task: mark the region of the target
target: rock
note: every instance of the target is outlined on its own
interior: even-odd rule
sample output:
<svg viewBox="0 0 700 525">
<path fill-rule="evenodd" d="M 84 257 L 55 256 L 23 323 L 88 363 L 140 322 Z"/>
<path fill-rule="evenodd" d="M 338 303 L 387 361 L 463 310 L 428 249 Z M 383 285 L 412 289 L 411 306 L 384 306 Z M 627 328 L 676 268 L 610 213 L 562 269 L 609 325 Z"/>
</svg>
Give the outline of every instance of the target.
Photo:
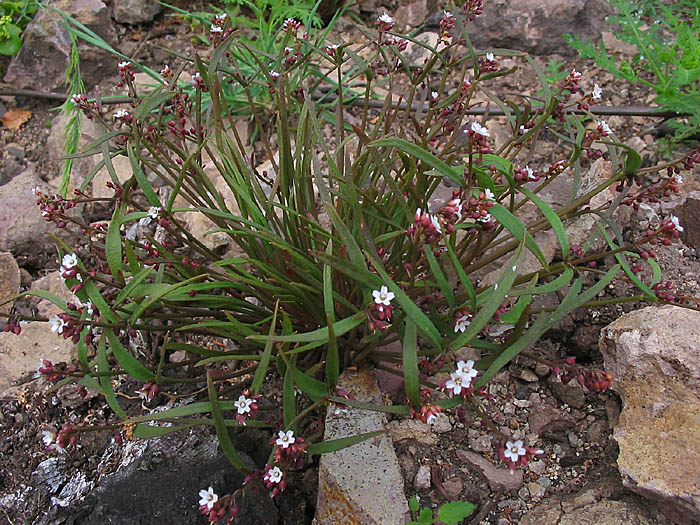
<svg viewBox="0 0 700 525">
<path fill-rule="evenodd" d="M 589 443 L 605 444 L 606 443 L 609 432 L 608 433 L 609 428 L 607 422 L 603 420 L 599 420 L 591 423 L 586 431 L 587 439 Z"/>
<path fill-rule="evenodd" d="M 609 31 L 602 31 L 601 33 L 602 41 L 607 51 L 612 53 L 632 56 L 636 55 L 638 51 L 636 46 L 622 41 L 615 36 L 615 34 Z"/>
<path fill-rule="evenodd" d="M 409 439 L 415 440 L 419 443 L 425 445 L 436 445 L 438 442 L 438 438 L 431 430 L 430 426 L 423 422 L 415 419 L 404 419 L 402 420 L 394 420 L 387 425 L 387 429 L 393 442 L 398 442 Z"/>
<path fill-rule="evenodd" d="M 574 408 L 582 408 L 586 405 L 585 394 L 582 386 L 575 380 L 570 381 L 566 384 L 563 384 L 558 376 L 551 375 L 548 379 L 549 385 L 554 395 L 563 403 L 565 403 Z"/>
<path fill-rule="evenodd" d="M 31 290 L 42 290 L 47 291 L 55 295 L 59 298 L 67 302 L 76 300 L 75 296 L 66 286 L 61 279 L 59 271 L 55 271 L 33 282 L 31 286 Z M 61 312 L 60 308 L 48 300 L 41 298 L 36 298 L 37 302 L 36 306 L 38 315 L 44 317 L 51 317 Z"/>
<path fill-rule="evenodd" d="M 674 209 L 674 213 L 679 219 L 680 224 L 685 226 L 684 231 L 679 234 L 684 243 L 697 249 L 700 248 L 700 230 L 697 226 L 700 222 L 700 191 L 693 191 L 685 196 L 681 204 Z"/>
<path fill-rule="evenodd" d="M 528 464 L 528 469 L 532 472 L 536 474 L 540 475 L 544 473 L 546 469 L 546 464 L 544 461 L 540 460 L 536 460 L 531 462 Z"/>
<path fill-rule="evenodd" d="M 57 91 L 65 86 L 65 74 L 71 52 L 71 42 L 68 32 L 62 25 L 64 23 L 60 15 L 47 8 L 41 8 L 34 19 L 24 31 L 22 48 L 11 60 L 3 80 L 19 88 L 40 89 L 47 91 Z M 50 5 L 70 15 L 96 33 L 114 47 L 117 43 L 116 33 L 106 5 L 100 0 L 53 0 Z M 78 47 L 81 61 L 81 76 L 88 91 L 109 75 L 115 75 L 118 60 L 109 53 L 79 39 Z"/>
<path fill-rule="evenodd" d="M 36 370 L 41 359 L 48 359 L 54 363 L 71 361 L 74 346 L 72 342 L 51 331 L 49 325 L 43 322 L 28 322 L 21 325 L 22 332 L 19 336 L 6 332 L 0 332 L 0 393 L 4 393 L 18 381 L 33 374 Z"/>
<path fill-rule="evenodd" d="M 488 435 L 483 435 L 473 439 L 470 438 L 469 443 L 471 449 L 476 452 L 488 452 L 492 450 L 492 446 L 491 437 Z"/>
<path fill-rule="evenodd" d="M 66 141 L 65 130 L 70 118 L 70 116 L 60 111 L 52 121 L 50 131 L 47 138 L 46 147 L 51 158 L 58 159 L 65 154 L 65 147 Z M 94 119 L 88 119 L 81 116 L 80 133 L 77 150 L 79 152 L 84 152 L 87 146 L 106 132 L 106 128 L 99 122 Z M 98 154 L 93 156 L 76 158 L 73 161 L 71 172 L 71 180 L 75 186 L 79 186 L 89 174 L 97 162 L 102 159 L 102 155 Z M 63 162 L 64 161 L 59 161 L 62 168 Z M 106 195 L 111 197 L 113 193 Z"/>
<path fill-rule="evenodd" d="M 417 490 L 427 490 L 431 488 L 431 470 L 429 465 L 421 465 L 418 470 L 414 480 L 414 485 Z"/>
<path fill-rule="evenodd" d="M 7 252 L 0 252 L 0 303 L 4 303 L 5 301 L 19 293 L 21 282 L 21 277 L 20 270 L 12 254 Z M 0 307 L 0 313 L 9 313 L 12 307 L 13 303 L 8 303 Z"/>
<path fill-rule="evenodd" d="M 106 167 L 103 166 L 95 175 L 91 182 L 92 194 L 92 198 L 110 198 L 114 196 L 114 189 L 107 187 L 107 183 L 113 181 Z M 128 157 L 124 155 L 120 155 L 112 158 L 112 163 L 115 173 L 120 184 L 124 183 L 132 177 L 132 171 L 130 162 Z"/>
<path fill-rule="evenodd" d="M 7 156 L 19 162 L 23 161 L 25 157 L 25 152 L 24 148 L 20 145 L 16 143 L 10 143 L 5 146 L 5 152 Z"/>
<path fill-rule="evenodd" d="M 546 55 L 554 53 L 571 56 L 576 56 L 576 51 L 565 43 L 562 33 L 574 34 L 584 40 L 589 39 L 595 41 L 600 38 L 601 28 L 606 15 L 610 14 L 611 10 L 607 3 L 602 0 L 542 0 L 535 2 L 512 2 L 508 0 L 493 0 L 484 6 L 483 14 L 466 26 L 473 45 L 478 48 L 496 47 L 521 50 L 536 55 Z"/>
<path fill-rule="evenodd" d="M 37 199 L 32 190 L 38 186 L 48 191 L 46 185 L 35 172 L 34 168 L 31 166 L 14 178 L 7 184 L 0 187 L 0 247 L 0 251 L 12 251 L 16 255 L 25 251 L 29 251 L 34 254 L 54 250 L 54 242 L 45 235 L 48 231 L 56 234 L 61 232 L 51 223 L 46 222 L 42 216 L 38 206 L 33 205 Z"/>
<path fill-rule="evenodd" d="M 652 525 L 653 522 L 646 517 L 643 510 L 636 504 L 629 502 L 604 499 L 600 501 L 566 513 L 562 508 L 567 506 L 557 501 L 547 501 L 537 506 L 525 514 L 519 521 L 520 525 L 543 525 L 547 524 L 570 525 Z"/>
<path fill-rule="evenodd" d="M 408 63 L 410 65 L 420 67 L 422 66 L 433 57 L 433 53 L 424 47 L 411 42 L 403 55 Z M 435 49 L 439 41 L 439 34 L 435 32 L 424 32 L 415 36 L 415 39 L 419 42 Z"/>
<path fill-rule="evenodd" d="M 154 17 L 161 11 L 161 4 L 156 0 L 119 0 L 112 3 L 112 17 L 119 23 L 124 23 L 132 25 L 144 23 L 153 21 Z"/>
<path fill-rule="evenodd" d="M 547 431 L 567 430 L 573 427 L 575 423 L 574 418 L 566 412 L 550 406 L 544 405 L 540 405 L 532 408 L 528 421 L 530 428 L 530 432 L 537 434 Z"/>
<path fill-rule="evenodd" d="M 408 516 L 408 505 L 404 492 L 402 474 L 390 439 L 385 434 L 336 452 L 322 455 L 319 466 L 318 502 L 314 522 L 320 525 L 339 523 L 388 524 L 403 524 Z M 330 440 L 372 431 L 383 430 L 386 425 L 386 415 L 378 412 L 354 408 L 346 415 L 337 416 L 330 407 L 327 412 L 324 439 Z M 382 397 L 373 374 L 368 369 L 356 372 L 345 371 L 340 377 L 339 386 L 362 401 L 381 403 Z"/>
<path fill-rule="evenodd" d="M 462 450 L 456 450 L 456 454 L 459 459 L 467 464 L 467 466 L 480 473 L 486 480 L 492 490 L 503 489 L 507 491 L 515 490 L 519 489 L 523 482 L 523 471 L 519 469 L 514 470 L 512 474 L 507 468 L 499 468 L 489 461 L 480 455 L 473 452 Z"/>
<path fill-rule="evenodd" d="M 454 477 L 442 482 L 443 491 L 450 501 L 454 501 L 458 500 L 463 489 L 463 484 L 460 478 Z"/>
<path fill-rule="evenodd" d="M 449 417 L 446 413 L 442 412 L 437 415 L 436 420 L 431 426 L 433 432 L 440 434 L 450 432 L 452 429 L 452 425 L 450 421 Z"/>
<path fill-rule="evenodd" d="M 527 484 L 527 488 L 531 497 L 536 498 L 540 498 L 544 497 L 546 491 L 544 487 L 535 482 L 531 482 Z"/>
<path fill-rule="evenodd" d="M 613 435 L 619 446 L 618 468 L 626 487 L 658 502 L 670 519 L 680 523 L 689 523 L 700 514 L 700 363 L 697 356 L 700 345 L 700 312 L 673 306 L 653 306 L 625 314 L 605 328 L 601 335 L 600 346 L 607 367 L 616 377 L 613 387 L 623 399 L 623 409 Z"/>
<path fill-rule="evenodd" d="M 430 13 L 430 8 L 429 4 L 433 4 L 434 0 L 402 0 L 400 3 L 400 7 L 393 13 L 393 17 L 398 25 L 409 28 L 418 28 L 428 17 Z"/>
</svg>

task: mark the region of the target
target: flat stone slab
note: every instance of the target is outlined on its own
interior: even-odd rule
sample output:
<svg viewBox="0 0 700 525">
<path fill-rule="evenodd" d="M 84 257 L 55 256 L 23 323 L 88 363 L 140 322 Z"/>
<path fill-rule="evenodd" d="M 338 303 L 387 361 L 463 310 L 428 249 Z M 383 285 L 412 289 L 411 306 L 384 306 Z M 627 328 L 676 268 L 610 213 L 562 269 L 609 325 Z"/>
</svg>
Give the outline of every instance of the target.
<svg viewBox="0 0 700 525">
<path fill-rule="evenodd" d="M 319 471 L 318 501 L 314 523 L 318 525 L 404 525 L 409 514 L 407 501 L 403 491 L 403 478 L 391 440 L 387 433 L 347 448 L 321 456 Z M 335 414 L 335 407 L 330 405 L 327 412 L 324 440 L 331 440 L 384 429 L 387 423 L 385 414 L 351 407 L 347 414 Z M 375 403 L 382 403 L 380 391 L 373 373 L 368 370 L 358 371 L 346 371 L 341 375 L 338 386 L 355 396 L 357 400 Z"/>
</svg>

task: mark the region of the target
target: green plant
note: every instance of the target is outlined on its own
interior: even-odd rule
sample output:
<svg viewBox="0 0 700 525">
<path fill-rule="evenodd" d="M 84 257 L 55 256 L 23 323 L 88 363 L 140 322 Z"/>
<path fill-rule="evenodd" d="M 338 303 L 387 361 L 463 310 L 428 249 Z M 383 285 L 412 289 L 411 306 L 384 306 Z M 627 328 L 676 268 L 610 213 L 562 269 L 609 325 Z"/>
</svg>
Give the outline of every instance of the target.
<svg viewBox="0 0 700 525">
<path fill-rule="evenodd" d="M 627 300 L 688 304 L 689 298 L 676 298 L 660 275 L 652 244 L 674 242 L 682 228 L 673 216 L 636 238 L 626 239 L 610 217 L 618 205 L 654 199 L 678 190 L 676 172 L 700 162 L 700 151 L 661 166 L 642 168 L 639 153 L 618 141 L 603 120 L 587 130 L 573 113 L 581 75 L 571 71 L 554 90 L 527 54 L 502 50 L 498 53 L 530 62 L 541 80 L 545 104 L 533 112 L 496 97 L 487 87 L 494 79 L 514 72 L 502 69 L 495 55 L 473 50 L 462 17 L 444 13 L 441 46 L 436 49 L 392 32 L 393 20 L 382 14 L 374 28 L 361 27 L 367 41 L 352 46 L 321 42 L 289 22 L 284 29 L 285 48 L 270 53 L 260 49 L 250 55 L 258 69 L 250 78 L 239 75 L 237 48 L 252 50 L 225 29 L 209 57 L 198 56 L 180 68 L 164 68 L 155 89 L 141 97 L 134 84 L 135 63 L 121 62 L 118 70 L 134 102 L 111 113 L 82 93 L 71 100 L 86 115 L 103 123 L 108 131 L 81 154 L 102 157 L 71 200 L 37 192 L 44 217 L 75 236 L 71 246 L 58 239 L 62 275 L 78 299 L 68 304 L 46 291 L 28 291 L 58 304 L 64 312 L 49 320 L 52 329 L 78 346 L 74 365 L 44 362 L 40 372 L 60 385 L 71 381 L 102 394 L 114 415 L 96 426 L 66 426 L 46 439 L 51 447 L 68 448 L 84 432 L 112 430 L 124 439 L 153 437 L 201 426 L 213 427 L 230 462 L 248 475 L 245 487 L 217 500 L 212 488 L 200 492 L 202 510 L 212 520 L 235 514 L 239 499 L 253 485 L 264 485 L 276 496 L 310 455 L 331 452 L 377 435 L 372 433 L 324 442 L 307 417 L 330 405 L 365 408 L 433 422 L 440 411 L 461 407 L 472 410 L 501 438 L 500 459 L 515 469 L 542 451 L 506 437 L 489 419 L 487 382 L 571 310 Z M 388 406 L 359 401 L 336 385 L 344 368 L 369 363 L 403 377 L 407 403 Z M 257 169 L 235 126 L 231 109 L 224 101 L 224 84 L 240 83 L 271 166 L 268 172 Z M 581 194 L 573 187 L 568 204 L 554 209 L 537 194 L 560 176 L 579 181 L 589 159 L 601 158 L 604 146 L 611 161 L 611 177 L 597 181 Z M 510 136 L 494 152 L 487 128 L 466 113 L 481 90 L 505 110 Z M 248 465 L 238 453 L 229 429 L 274 428 L 271 453 L 265 465 Z M 603 370 L 589 370 L 568 359 L 549 361 L 531 355 L 568 381 L 574 378 L 593 392 L 609 387 L 612 376 Z M 157 412 L 129 411 L 115 394 L 115 381 L 154 405 L 163 393 L 187 388 L 193 397 Z M 536 171 L 524 165 L 545 127 L 569 148 L 559 161 Z M 328 113 L 316 104 L 317 78 L 292 80 L 311 62 L 326 64 L 336 112 Z M 112 218 L 108 227 L 85 224 L 67 212 L 74 206 L 99 201 L 112 207 Z M 85 192 L 93 174 L 103 167 L 110 173 L 114 197 L 97 200 Z M 589 239 L 571 243 L 565 224 L 584 216 L 597 220 Z M 559 244 L 557 258 L 547 257 L 533 236 L 551 229 Z M 265 122 L 251 92 L 255 86 L 269 91 L 273 118 Z M 423 46 L 431 55 L 419 69 L 406 62 L 402 54 L 408 45 Z M 615 280 L 633 284 L 640 293 L 626 298 L 601 296 Z M 213 225 L 205 237 L 189 232 L 188 216 L 201 213 Z M 212 234 L 226 234 L 234 251 L 223 257 L 205 241 Z M 384 106 L 373 113 L 368 102 L 376 81 L 389 88 Z M 345 85 L 359 85 L 366 95 L 355 101 L 355 115 L 349 123 Z M 116 156 L 128 157 L 133 176 L 121 185 L 112 164 Z M 446 179 L 456 188 L 446 201 L 430 209 L 428 204 Z M 183 91 L 177 77 L 188 66 L 192 72 L 193 97 Z M 563 298 L 553 307 L 534 307 L 536 297 L 559 293 Z M 11 311 L 5 328 L 19 334 L 25 316 Z M 612 186 L 620 190 L 619 197 L 594 204 L 590 200 Z M 483 353 L 477 362 L 456 357 L 467 346 Z M 479 285 L 476 274 L 488 268 L 499 276 Z M 450 379 L 439 385 L 433 375 L 451 371 Z M 392 353 L 386 345 L 400 341 L 402 353 Z M 185 360 L 169 360 L 172 352 L 185 352 Z M 449 503 L 442 515 L 462 507 Z M 605 247 L 593 249 L 596 234 Z M 507 336 L 489 335 L 492 326 Z"/>
<path fill-rule="evenodd" d="M 409 508 L 415 520 L 408 523 L 408 525 L 426 525 L 442 523 L 446 525 L 457 525 L 472 514 L 475 507 L 473 503 L 459 501 L 444 503 L 438 508 L 437 517 L 434 517 L 433 512 L 430 508 L 426 507 L 420 509 L 418 496 L 414 496 L 409 499 Z"/>
<path fill-rule="evenodd" d="M 611 0 L 610 3 L 617 13 L 609 19 L 616 27 L 616 36 L 625 42 L 634 45 L 638 51 L 631 60 L 619 59 L 609 54 L 603 42 L 597 47 L 589 41 L 583 42 L 577 36 L 565 35 L 567 42 L 579 52 L 582 57 L 594 59 L 597 65 L 612 73 L 616 78 L 632 83 L 640 83 L 653 89 L 657 95 L 655 101 L 662 109 L 677 112 L 688 116 L 669 122 L 675 131 L 674 141 L 679 141 L 696 136 L 700 130 L 700 2 L 696 0 L 683 0 L 666 3 L 656 2 L 640 2 L 636 0 Z"/>
<path fill-rule="evenodd" d="M 20 1 L 4 1 L 0 2 L 0 54 L 8 56 L 12 56 L 18 52 L 21 46 L 21 33 L 36 12 L 38 3 L 33 1 L 22 0 Z"/>
</svg>

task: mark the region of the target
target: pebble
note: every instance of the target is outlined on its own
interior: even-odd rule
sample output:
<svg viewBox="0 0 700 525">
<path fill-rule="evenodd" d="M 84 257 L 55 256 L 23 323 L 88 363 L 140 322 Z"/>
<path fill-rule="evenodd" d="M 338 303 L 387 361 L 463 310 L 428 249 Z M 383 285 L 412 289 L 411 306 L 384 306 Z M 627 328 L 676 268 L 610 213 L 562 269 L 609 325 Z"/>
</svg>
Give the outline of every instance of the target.
<svg viewBox="0 0 700 525">
<path fill-rule="evenodd" d="M 541 476 L 537 479 L 537 483 L 541 486 L 545 488 L 550 488 L 553 484 L 551 479 L 547 477 L 543 476 Z"/>
<path fill-rule="evenodd" d="M 470 439 L 470 447 L 473 451 L 480 452 L 486 452 L 492 449 L 491 439 L 489 435 L 484 435 L 474 439 Z"/>
<path fill-rule="evenodd" d="M 414 481 L 414 485 L 417 490 L 425 490 L 430 489 L 431 485 L 431 471 L 429 465 L 421 465 L 419 468 Z"/>
<path fill-rule="evenodd" d="M 540 475 L 544 473 L 546 469 L 546 463 L 543 461 L 540 460 L 536 461 L 530 462 L 528 466 L 529 470 L 536 474 Z"/>
<path fill-rule="evenodd" d="M 452 431 L 452 425 L 450 422 L 449 416 L 443 412 L 438 414 L 437 413 L 436 421 L 432 424 L 432 428 L 433 432 L 440 434 Z"/>
<path fill-rule="evenodd" d="M 532 483 L 528 483 L 527 487 L 532 498 L 540 498 L 544 497 L 546 491 L 544 487 L 539 484 L 535 482 L 530 482 Z"/>
</svg>

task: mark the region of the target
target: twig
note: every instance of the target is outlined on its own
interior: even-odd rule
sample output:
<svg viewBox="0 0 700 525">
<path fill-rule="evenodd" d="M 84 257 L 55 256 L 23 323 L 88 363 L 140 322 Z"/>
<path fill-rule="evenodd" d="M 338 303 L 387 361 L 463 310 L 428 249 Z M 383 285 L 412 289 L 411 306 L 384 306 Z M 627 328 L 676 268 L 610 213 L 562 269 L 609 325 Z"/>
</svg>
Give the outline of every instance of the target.
<svg viewBox="0 0 700 525">
<path fill-rule="evenodd" d="M 469 525 L 478 525 L 493 509 L 500 500 L 504 491 L 501 487 L 496 493 L 492 499 L 485 504 L 477 515 L 471 520 Z"/>
</svg>

